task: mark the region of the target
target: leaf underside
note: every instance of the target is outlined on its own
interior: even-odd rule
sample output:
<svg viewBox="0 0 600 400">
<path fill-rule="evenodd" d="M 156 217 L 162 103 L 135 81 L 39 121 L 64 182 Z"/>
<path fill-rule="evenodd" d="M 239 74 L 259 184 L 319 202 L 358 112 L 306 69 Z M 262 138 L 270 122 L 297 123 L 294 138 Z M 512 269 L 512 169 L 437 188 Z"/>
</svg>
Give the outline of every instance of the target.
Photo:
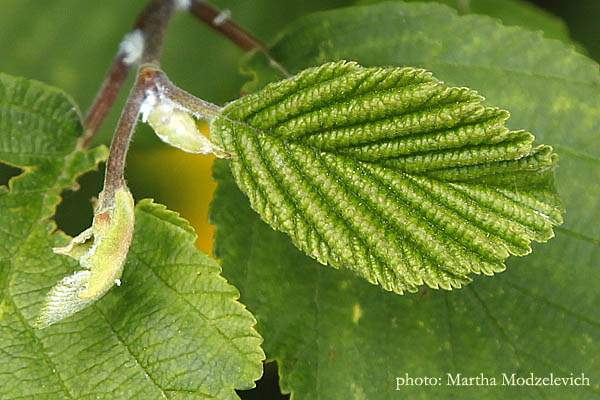
<svg viewBox="0 0 600 400">
<path fill-rule="evenodd" d="M 411 68 L 365 68 L 353 62 L 340 61 L 305 70 L 293 78 L 268 85 L 265 89 L 226 105 L 222 116 L 212 121 L 211 134 L 217 144 L 232 155 L 231 166 L 237 184 L 248 197 L 253 208 L 272 227 L 288 234 L 296 246 L 320 262 L 337 268 L 345 266 L 371 282 L 398 293 L 416 292 L 419 285 L 448 289 L 457 288 L 469 282 L 471 273 L 491 275 L 505 269 L 504 260 L 510 255 L 528 255 L 531 240 L 544 242 L 553 236 L 552 226 L 562 223 L 562 208 L 555 189 L 553 171 L 557 158 L 548 145 L 533 146 L 534 135 L 524 131 L 511 131 L 503 125 L 510 115 L 507 111 L 482 106 L 483 98 L 471 89 L 444 85 L 427 71 Z"/>
</svg>

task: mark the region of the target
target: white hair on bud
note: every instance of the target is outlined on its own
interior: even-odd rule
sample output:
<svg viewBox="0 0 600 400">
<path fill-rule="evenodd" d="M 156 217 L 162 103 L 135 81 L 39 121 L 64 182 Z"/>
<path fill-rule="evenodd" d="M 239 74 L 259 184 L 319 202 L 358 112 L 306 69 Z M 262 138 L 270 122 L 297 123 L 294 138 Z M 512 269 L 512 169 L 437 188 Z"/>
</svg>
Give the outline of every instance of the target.
<svg viewBox="0 0 600 400">
<path fill-rule="evenodd" d="M 180 104 L 171 100 L 162 93 L 160 87 L 158 87 L 158 94 L 153 92 L 147 92 L 146 97 L 142 104 L 142 119 L 152 127 L 159 138 L 166 143 L 189 153 L 204 154 L 213 154 L 220 158 L 226 158 L 230 155 L 225 152 L 213 143 L 199 130 L 192 113 Z"/>
<path fill-rule="evenodd" d="M 213 26 L 219 26 L 226 22 L 227 20 L 231 18 L 231 11 L 228 9 L 224 9 L 216 15 L 212 21 Z"/>
<path fill-rule="evenodd" d="M 191 8 L 192 0 L 176 0 L 175 2 L 175 6 L 177 10 L 188 10 Z"/>
<path fill-rule="evenodd" d="M 132 65 L 140 61 L 141 57 L 143 53 L 144 45 L 144 34 L 140 29 L 136 29 L 131 32 L 125 35 L 119 47 L 119 52 L 124 55 L 123 62 L 128 65 Z"/>
<path fill-rule="evenodd" d="M 146 123 L 149 115 L 152 111 L 158 101 L 157 95 L 152 91 L 147 91 L 146 96 L 143 101 L 140 107 L 140 113 L 142 117 L 142 122 Z"/>
<path fill-rule="evenodd" d="M 44 328 L 70 316 L 94 303 L 97 299 L 84 300 L 80 299 L 77 295 L 80 291 L 85 289 L 89 282 L 91 272 L 87 270 L 79 270 L 72 275 L 64 278 L 51 289 L 46 298 L 38 319 L 34 325 L 38 328 Z"/>
<path fill-rule="evenodd" d="M 160 103 L 155 107 L 157 107 L 154 111 L 158 112 L 161 116 L 160 121 L 161 123 L 166 124 L 169 122 L 174 110 L 176 109 L 176 103 L 165 97 L 161 96 L 160 99 Z"/>
</svg>

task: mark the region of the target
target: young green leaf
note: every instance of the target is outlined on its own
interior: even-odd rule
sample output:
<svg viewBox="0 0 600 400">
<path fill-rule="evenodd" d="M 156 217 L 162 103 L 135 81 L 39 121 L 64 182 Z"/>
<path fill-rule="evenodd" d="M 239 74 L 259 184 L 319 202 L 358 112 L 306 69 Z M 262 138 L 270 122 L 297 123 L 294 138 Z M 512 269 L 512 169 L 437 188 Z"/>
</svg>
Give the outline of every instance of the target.
<svg viewBox="0 0 600 400">
<path fill-rule="evenodd" d="M 504 261 L 510 254 L 525 255 L 531 251 L 530 241 L 545 241 L 553 236 L 552 226 L 562 222 L 560 202 L 554 188 L 553 171 L 557 158 L 549 146 L 532 146 L 534 136 L 524 131 L 510 131 L 504 124 L 509 112 L 482 106 L 482 96 L 466 88 L 448 87 L 424 70 L 409 68 L 365 68 L 355 63 L 341 61 L 308 69 L 292 78 L 272 84 L 260 91 L 229 104 L 212 124 L 212 136 L 219 146 L 232 155 L 231 166 L 237 183 L 250 199 L 252 207 L 273 227 L 289 234 L 296 246 L 322 263 L 337 267 L 346 266 L 371 282 L 398 293 L 415 292 L 419 285 L 449 289 L 468 283 L 470 273 L 491 275 L 504 269 Z"/>
<path fill-rule="evenodd" d="M 25 171 L 0 189 L 0 398 L 6 400 L 26 398 L 40 400 L 101 398 L 110 399 L 192 399 L 203 398 L 236 399 L 235 389 L 250 389 L 262 373 L 262 340 L 254 328 L 255 318 L 238 302 L 239 292 L 222 278 L 219 264 L 194 247 L 196 236 L 190 225 L 176 214 L 149 200 L 141 200 L 135 210 L 135 231 L 122 278 L 122 285 L 84 310 L 44 330 L 32 329 L 46 294 L 59 279 L 81 268 L 76 260 L 52 252 L 53 247 L 67 246 L 70 240 L 50 219 L 59 203 L 62 190 L 74 186 L 76 177 L 95 166 L 108 155 L 104 146 L 86 152 L 80 148 L 81 122 L 74 103 L 60 91 L 40 83 L 0 74 L 0 159 Z M 128 193 L 118 192 L 123 204 L 117 207 L 115 218 L 128 226 L 130 206 Z M 102 282 L 112 283 L 113 273 L 120 273 L 120 268 L 100 269 L 92 295 L 103 291 Z M 117 223 L 96 231 L 113 246 L 115 237 L 124 234 Z M 67 252 L 76 256 L 88 254 L 86 247 L 74 245 Z M 118 257 L 105 247 L 92 256 L 93 265 L 97 256 Z M 109 262 L 114 268 L 119 263 Z"/>
</svg>

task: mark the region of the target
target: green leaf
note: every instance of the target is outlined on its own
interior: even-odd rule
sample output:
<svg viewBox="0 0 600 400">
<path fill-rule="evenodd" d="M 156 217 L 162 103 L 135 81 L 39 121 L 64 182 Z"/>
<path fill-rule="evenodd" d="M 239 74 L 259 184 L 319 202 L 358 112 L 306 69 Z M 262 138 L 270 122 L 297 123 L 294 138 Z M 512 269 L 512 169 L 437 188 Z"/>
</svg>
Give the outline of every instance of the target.
<svg viewBox="0 0 600 400">
<path fill-rule="evenodd" d="M 423 70 L 411 68 L 364 68 L 353 62 L 336 62 L 305 70 L 293 78 L 270 85 L 258 92 L 228 104 L 220 117 L 212 121 L 211 130 L 215 143 L 231 155 L 231 167 L 237 183 L 250 199 L 252 207 L 273 227 L 289 234 L 296 246 L 323 264 L 349 268 L 369 281 L 401 294 L 405 291 L 415 292 L 420 284 L 449 290 L 469 282 L 471 273 L 492 275 L 505 269 L 503 261 L 511 254 L 524 255 L 531 251 L 530 240 L 545 241 L 553 236 L 552 225 L 562 223 L 560 203 L 554 189 L 553 177 L 556 158 L 549 146 L 532 147 L 533 135 L 523 131 L 510 131 L 503 125 L 509 114 L 505 111 L 481 106 L 482 98 L 468 88 L 448 87 Z"/>
<path fill-rule="evenodd" d="M 51 219 L 63 189 L 74 186 L 76 177 L 96 166 L 107 154 L 105 147 L 83 152 L 77 143 L 82 130 L 78 113 L 72 101 L 61 92 L 37 82 L 0 75 L 0 154 L 3 161 L 22 168 L 25 172 L 11 180 L 8 187 L 0 187 L 0 284 L 0 398 L 79 399 L 237 398 L 234 388 L 250 388 L 261 375 L 264 355 L 260 347 L 262 340 L 253 327 L 257 321 L 237 300 L 239 293 L 220 276 L 220 265 L 192 246 L 196 236 L 190 225 L 176 214 L 148 200 L 142 200 L 136 208 L 136 229 L 120 287 L 114 288 L 98 302 L 65 321 L 44 330 L 32 329 L 48 289 L 64 276 L 79 268 L 75 260 L 52 253 L 52 247 L 65 246 L 70 238 L 58 230 Z"/>
<path fill-rule="evenodd" d="M 212 219 L 216 226 L 215 253 L 221 260 L 225 275 L 240 288 L 243 301 L 256 313 L 268 358 L 279 361 L 282 391 L 293 393 L 293 399 L 334 398 L 380 399 L 399 398 L 443 399 L 467 398 L 592 399 L 600 395 L 600 264 L 600 211 L 598 207 L 600 166 L 600 77 L 597 64 L 555 41 L 544 40 L 541 35 L 521 29 L 504 27 L 488 17 L 460 16 L 443 6 L 411 4 L 383 4 L 376 6 L 340 10 L 308 16 L 286 30 L 272 49 L 274 55 L 292 74 L 335 59 L 351 59 L 368 66 L 409 65 L 424 67 L 449 84 L 477 88 L 490 103 L 511 110 L 509 128 L 530 128 L 539 141 L 553 145 L 560 157 L 556 180 L 566 212 L 564 225 L 555 229 L 557 235 L 548 245 L 536 245 L 531 256 L 509 258 L 507 270 L 493 279 L 477 279 L 463 290 L 448 292 L 423 290 L 417 295 L 397 296 L 374 288 L 350 272 L 327 269 L 297 251 L 286 235 L 272 230 L 246 205 L 247 199 L 236 187 L 226 162 L 220 160 L 214 172 L 220 183 L 212 209 Z M 524 376 L 579 376 L 584 372 L 591 386 L 501 386 L 502 373 L 514 373 Z M 254 89 L 281 78 L 256 55 L 246 61 L 244 68 L 253 74 Z M 497 380 L 498 386 L 457 387 L 447 385 L 447 373 L 476 377 L 482 373 Z M 396 378 L 407 373 L 413 377 L 442 377 L 441 386 L 405 386 L 396 392 Z"/>
</svg>

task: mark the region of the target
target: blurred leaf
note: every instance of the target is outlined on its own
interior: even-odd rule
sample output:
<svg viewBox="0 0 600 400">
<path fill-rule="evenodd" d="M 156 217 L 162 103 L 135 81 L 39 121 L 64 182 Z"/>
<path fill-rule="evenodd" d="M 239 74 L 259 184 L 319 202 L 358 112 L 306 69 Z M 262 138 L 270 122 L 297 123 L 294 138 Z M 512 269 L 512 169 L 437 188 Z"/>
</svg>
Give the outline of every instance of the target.
<svg viewBox="0 0 600 400">
<path fill-rule="evenodd" d="M 541 8 L 534 5 L 526 1 L 518 0 L 404 0 L 391 0 L 400 2 L 434 2 L 444 4 L 457 10 L 459 14 L 463 15 L 468 14 L 479 14 L 486 15 L 500 19 L 506 26 L 518 26 L 533 30 L 539 30 L 543 32 L 545 37 L 564 41 L 570 44 L 571 40 L 566 24 L 559 18 Z M 359 0 L 358 3 L 363 5 L 379 3 L 390 0 Z"/>
<path fill-rule="evenodd" d="M 543 39 L 540 34 L 513 27 L 505 27 L 484 16 L 458 16 L 446 7 L 429 4 L 389 4 L 340 10 L 307 16 L 288 28 L 273 48 L 273 56 L 292 73 L 329 61 L 342 59 L 355 60 L 366 66 L 417 66 L 429 69 L 448 84 L 474 87 L 492 103 L 513 112 L 508 124 L 512 129 L 527 128 L 541 141 L 553 145 L 560 157 L 556 180 L 567 211 L 564 227 L 556 228 L 558 236 L 547 245 L 535 246 L 532 256 L 509 259 L 509 269 L 494 279 L 477 279 L 465 289 L 449 293 L 424 291 L 419 295 L 396 296 L 374 288 L 351 273 L 326 269 L 297 251 L 286 236 L 271 229 L 247 206 L 247 200 L 235 186 L 224 162 L 218 162 L 215 171 L 219 184 L 211 216 L 216 226 L 216 255 L 221 259 L 225 275 L 240 287 L 244 300 L 257 316 L 268 357 L 279 361 L 282 390 L 294 392 L 294 399 L 329 398 L 471 398 L 592 399 L 600 395 L 600 264 L 599 183 L 600 147 L 600 77 L 597 64 L 558 42 Z M 583 372 L 592 385 L 530 387 L 501 385 L 502 373 L 524 376 L 579 376 Z M 249 59 L 245 67 L 255 78 L 249 87 L 255 90 L 281 77 L 258 56 Z M 447 386 L 447 373 L 497 378 L 498 386 L 461 387 Z M 396 392 L 396 377 L 441 377 L 441 386 L 405 386 Z"/>
<path fill-rule="evenodd" d="M 600 2 L 592 0 L 571 0 L 567 1 L 561 0 L 530 0 L 544 7 L 548 10 L 559 16 L 567 23 L 571 37 L 578 41 L 589 51 L 591 57 L 600 62 L 600 34 L 598 22 L 600 19 Z"/>
<path fill-rule="evenodd" d="M 75 185 L 74 179 L 82 173 L 95 167 L 107 155 L 104 147 L 82 152 L 77 141 L 82 131 L 79 117 L 72 101 L 60 91 L 37 82 L 0 75 L 0 152 L 3 161 L 21 167 L 25 172 L 0 188 L 0 285 L 0 398 L 8 400 L 18 398 L 52 399 L 63 398 L 149 399 L 154 398 L 237 398 L 234 389 L 249 389 L 261 375 L 264 355 L 260 347 L 262 340 L 253 327 L 257 321 L 237 300 L 239 292 L 222 278 L 220 265 L 192 246 L 196 236 L 190 225 L 176 214 L 149 200 L 142 200 L 136 208 L 136 229 L 122 280 L 122 285 L 93 305 L 65 321 L 44 330 L 33 329 L 32 324 L 50 287 L 76 267 L 74 260 L 53 253 L 51 248 L 65 245 L 70 239 L 49 220 L 60 200 L 61 189 Z"/>
<path fill-rule="evenodd" d="M 125 2 L 94 2 L 89 4 L 72 0 L 59 0 L 48 2 L 40 2 L 33 0 L 4 0 L 0 17 L 0 50 L 3 55 L 0 71 L 45 81 L 66 91 L 73 94 L 77 104 L 81 104 L 84 111 L 90 105 L 114 56 L 123 35 L 130 30 L 136 16 L 147 2 L 143 0 L 136 0 Z M 103 142 L 107 143 L 121 111 L 117 109 L 112 112 L 103 129 Z M 119 103 L 122 107 L 128 88 L 121 95 Z"/>
</svg>

